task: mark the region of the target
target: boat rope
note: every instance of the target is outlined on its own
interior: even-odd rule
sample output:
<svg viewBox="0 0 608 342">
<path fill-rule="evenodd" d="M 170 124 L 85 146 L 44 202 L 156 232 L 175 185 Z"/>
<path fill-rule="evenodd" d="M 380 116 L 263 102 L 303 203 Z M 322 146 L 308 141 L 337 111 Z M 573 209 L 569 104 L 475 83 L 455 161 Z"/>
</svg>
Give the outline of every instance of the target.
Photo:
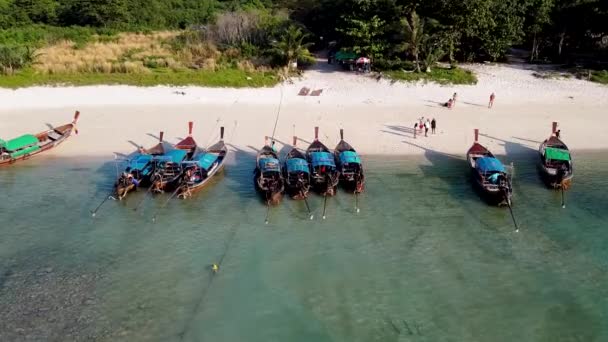
<svg viewBox="0 0 608 342">
<path fill-rule="evenodd" d="M 277 111 L 275 122 L 272 134 L 271 141 L 274 141 L 274 139 L 278 122 L 279 121 L 280 113 L 282 105 L 283 99 L 283 85 L 281 85 L 281 89 L 280 87 L 281 93 L 279 105 Z"/>
<path fill-rule="evenodd" d="M 216 124 L 215 125 L 212 129 L 209 134 L 209 137 L 207 142 L 205 145 L 205 150 L 212 144 L 215 139 L 215 137 L 218 135 L 213 133 L 217 131 L 216 130 L 220 122 L 220 118 L 219 116 L 216 120 Z"/>
<path fill-rule="evenodd" d="M 186 334 L 190 329 L 192 323 L 195 317 L 199 311 L 201 306 L 205 301 L 215 278 L 215 274 L 212 274 L 207 283 L 205 287 L 203 287 L 201 294 L 197 302 L 191 315 L 183 329 L 179 334 L 179 340 L 183 341 Z M 226 244 L 223 252 L 217 264 L 221 271 L 221 266 L 229 250 L 236 235 L 240 223 L 235 223 L 231 232 L 231 234 Z"/>
</svg>

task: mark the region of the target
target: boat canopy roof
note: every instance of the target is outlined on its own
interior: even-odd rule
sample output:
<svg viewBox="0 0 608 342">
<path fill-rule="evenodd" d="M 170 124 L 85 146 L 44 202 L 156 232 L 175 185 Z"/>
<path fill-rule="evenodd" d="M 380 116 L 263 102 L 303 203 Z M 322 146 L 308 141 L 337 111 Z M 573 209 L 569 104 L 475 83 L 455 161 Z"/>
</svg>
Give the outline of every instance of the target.
<svg viewBox="0 0 608 342">
<path fill-rule="evenodd" d="M 548 147 L 545 150 L 545 155 L 546 159 L 558 160 L 565 161 L 570 161 L 571 157 L 569 151 L 563 149 Z"/>
<path fill-rule="evenodd" d="M 146 166 L 153 158 L 153 156 L 148 154 L 140 154 L 130 160 L 129 165 L 129 167 L 133 170 L 143 170 Z"/>
<path fill-rule="evenodd" d="M 311 153 L 312 165 L 313 167 L 320 166 L 326 166 L 335 167 L 335 161 L 333 157 L 330 153 L 326 152 L 313 152 Z"/>
<path fill-rule="evenodd" d="M 193 162 L 185 162 L 188 163 L 194 163 L 198 164 L 200 168 L 205 169 L 209 169 L 218 158 L 218 155 L 213 153 L 203 153 L 205 154 L 200 154 L 194 157 L 192 161 Z"/>
<path fill-rule="evenodd" d="M 40 141 L 35 136 L 30 134 L 26 134 L 8 141 L 0 140 L 0 147 L 4 148 L 8 151 L 14 151 L 36 144 Z"/>
<path fill-rule="evenodd" d="M 342 151 L 339 156 L 341 163 L 346 164 L 361 164 L 361 162 L 360 158 L 356 152 L 352 151 Z"/>
<path fill-rule="evenodd" d="M 185 158 L 187 154 L 187 151 L 183 150 L 176 149 L 168 151 L 166 153 L 160 156 L 155 157 L 154 159 L 160 161 L 170 162 L 177 163 L 181 163 Z"/>
<path fill-rule="evenodd" d="M 301 158 L 291 158 L 293 159 L 288 159 L 286 162 L 286 167 L 288 172 L 301 172 L 310 173 L 309 166 L 307 161 Z"/>
<path fill-rule="evenodd" d="M 497 159 L 493 157 L 481 157 L 476 160 L 476 168 L 480 171 L 485 173 L 490 172 L 505 172 L 505 169 L 502 163 Z"/>
<path fill-rule="evenodd" d="M 278 159 L 274 158 L 263 158 L 259 160 L 259 167 L 262 172 L 280 172 L 280 164 Z"/>
</svg>

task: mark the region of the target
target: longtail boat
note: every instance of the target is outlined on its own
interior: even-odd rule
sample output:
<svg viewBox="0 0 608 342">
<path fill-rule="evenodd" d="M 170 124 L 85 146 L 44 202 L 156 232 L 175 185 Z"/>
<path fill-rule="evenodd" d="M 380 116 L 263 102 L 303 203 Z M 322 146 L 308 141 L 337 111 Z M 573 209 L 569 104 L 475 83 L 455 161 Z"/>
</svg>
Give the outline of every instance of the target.
<svg viewBox="0 0 608 342">
<path fill-rule="evenodd" d="M 136 190 L 139 187 L 145 187 L 151 185 L 151 180 L 154 170 L 154 165 L 153 160 L 155 156 L 160 156 L 164 154 L 166 150 L 165 144 L 163 141 L 164 132 L 161 131 L 159 137 L 159 142 L 151 148 L 147 149 L 140 147 L 137 154 L 129 160 L 126 168 L 121 174 L 115 183 L 114 187 L 115 197 L 120 200 L 127 196 L 129 192 Z"/>
<path fill-rule="evenodd" d="M 281 201 L 284 189 L 284 181 L 277 152 L 268 143 L 268 137 L 266 137 L 264 146 L 258 153 L 256 159 L 256 167 L 254 171 L 254 184 L 256 189 L 267 205 L 277 205 Z"/>
<path fill-rule="evenodd" d="M 467 160 L 470 166 L 474 185 L 480 190 L 489 204 L 501 206 L 504 205 L 511 206 L 512 191 L 511 180 L 503 164 L 485 147 L 478 142 L 478 129 L 475 129 L 475 141 L 467 153 Z"/>
<path fill-rule="evenodd" d="M 216 174 L 220 173 L 223 169 L 228 151 L 224 141 L 224 127 L 220 127 L 220 140 L 209 148 L 203 151 L 199 151 L 191 160 L 182 162 L 183 176 L 180 188 L 178 192 L 178 197 L 185 199 L 193 195 L 193 193 L 205 187 Z"/>
<path fill-rule="evenodd" d="M 542 142 L 539 148 L 541 176 L 547 186 L 556 189 L 568 189 L 571 185 L 573 177 L 573 163 L 569 149 L 560 139 L 556 134 L 557 124 L 554 121 L 551 136 Z"/>
<path fill-rule="evenodd" d="M 191 160 L 196 153 L 201 150 L 192 136 L 193 126 L 193 122 L 188 122 L 189 127 L 188 136 L 174 146 L 174 149 L 166 151 L 163 155 L 154 157 L 154 173 L 152 183 L 152 191 L 158 193 L 175 190 L 180 183 L 183 171 L 182 164 L 184 161 Z"/>
<path fill-rule="evenodd" d="M 286 192 L 292 199 L 299 200 L 307 198 L 310 188 L 310 166 L 305 156 L 297 147 L 297 137 L 294 135 L 292 149 L 287 153 L 285 161 L 284 170 L 285 188 Z"/>
<path fill-rule="evenodd" d="M 36 134 L 26 134 L 16 138 L 6 141 L 0 139 L 0 166 L 5 166 L 13 164 L 19 161 L 28 159 L 36 155 L 54 148 L 69 138 L 73 132 L 77 134 L 76 124 L 81 113 L 76 111 L 72 122 L 40 132 Z"/>
<path fill-rule="evenodd" d="M 344 141 L 344 134 L 343 129 L 340 129 L 340 137 L 341 139 L 334 151 L 335 158 L 340 176 L 339 181 L 343 188 L 350 192 L 357 193 L 361 193 L 364 189 L 365 179 L 362 165 L 360 157 L 356 151 L 351 145 Z"/>
<path fill-rule="evenodd" d="M 339 174 L 335 162 L 334 157 L 328 148 L 318 140 L 319 127 L 315 127 L 315 138 L 306 151 L 306 157 L 311 166 L 311 183 L 313 190 L 324 196 L 333 196 L 336 192 L 339 179 Z"/>
</svg>

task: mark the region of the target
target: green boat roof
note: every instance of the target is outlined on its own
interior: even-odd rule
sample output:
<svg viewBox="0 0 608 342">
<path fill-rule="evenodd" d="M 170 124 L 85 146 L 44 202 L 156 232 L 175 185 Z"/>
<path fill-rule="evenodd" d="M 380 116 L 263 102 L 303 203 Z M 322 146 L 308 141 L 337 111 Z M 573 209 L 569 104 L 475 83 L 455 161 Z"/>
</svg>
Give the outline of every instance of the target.
<svg viewBox="0 0 608 342">
<path fill-rule="evenodd" d="M 571 159 L 569 151 L 561 149 L 549 147 L 548 146 L 545 150 L 545 155 L 546 159 L 568 161 Z"/>
<path fill-rule="evenodd" d="M 0 146 L 4 147 L 7 151 L 14 151 L 36 144 L 39 142 L 35 136 L 30 134 L 26 134 L 8 141 L 2 142 Z"/>
</svg>

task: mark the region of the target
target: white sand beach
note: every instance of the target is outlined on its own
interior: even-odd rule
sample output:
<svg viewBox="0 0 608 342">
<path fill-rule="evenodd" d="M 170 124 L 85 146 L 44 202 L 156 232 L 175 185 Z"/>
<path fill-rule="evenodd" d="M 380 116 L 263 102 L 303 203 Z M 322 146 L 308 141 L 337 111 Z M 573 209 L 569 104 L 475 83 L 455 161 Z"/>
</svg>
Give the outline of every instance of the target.
<svg viewBox="0 0 608 342">
<path fill-rule="evenodd" d="M 125 86 L 57 87 L 37 87 L 14 90 L 0 89 L 0 138 L 7 139 L 26 133 L 42 131 L 50 124 L 58 125 L 70 121 L 75 110 L 82 113 L 78 126 L 80 134 L 48 154 L 56 156 L 111 156 L 115 152 L 127 154 L 133 151 L 136 145 L 152 146 L 160 130 L 165 132 L 165 141 L 176 142 L 187 134 L 187 121 L 195 121 L 194 137 L 203 147 L 217 140 L 220 125 L 226 126 L 226 141 L 234 147 L 252 153 L 263 144 L 264 135 L 272 136 L 281 97 L 282 101 L 275 137 L 279 145 L 290 144 L 294 133 L 301 139 L 299 146 L 304 148 L 313 138 L 313 126 L 320 126 L 320 139 L 332 149 L 338 141 L 338 128 L 344 128 L 346 140 L 363 154 L 418 154 L 428 149 L 463 156 L 473 140 L 473 128 L 479 128 L 482 135 L 479 140 L 497 154 L 525 152 L 527 148 L 536 149 L 541 141 L 549 135 L 552 121 L 558 121 L 563 139 L 573 150 L 608 148 L 608 135 L 605 127 L 608 122 L 608 87 L 576 79 L 540 79 L 533 76 L 534 71 L 526 67 L 514 65 L 470 65 L 464 66 L 475 71 L 480 81 L 475 86 L 442 86 L 435 84 L 416 84 L 394 83 L 334 70 L 321 63 L 291 84 L 262 89 L 241 89 L 186 87 L 163 87 L 141 88 Z M 422 116 L 436 119 L 438 124 L 437 134 L 426 138 L 420 135 L 414 140 L 412 129 L 415 121 Z M 458 92 L 458 102 L 452 110 L 440 107 L 454 92 Z M 297 96 L 302 87 L 324 90 L 320 96 Z M 492 91 L 497 95 L 493 110 L 486 107 Z"/>
</svg>

